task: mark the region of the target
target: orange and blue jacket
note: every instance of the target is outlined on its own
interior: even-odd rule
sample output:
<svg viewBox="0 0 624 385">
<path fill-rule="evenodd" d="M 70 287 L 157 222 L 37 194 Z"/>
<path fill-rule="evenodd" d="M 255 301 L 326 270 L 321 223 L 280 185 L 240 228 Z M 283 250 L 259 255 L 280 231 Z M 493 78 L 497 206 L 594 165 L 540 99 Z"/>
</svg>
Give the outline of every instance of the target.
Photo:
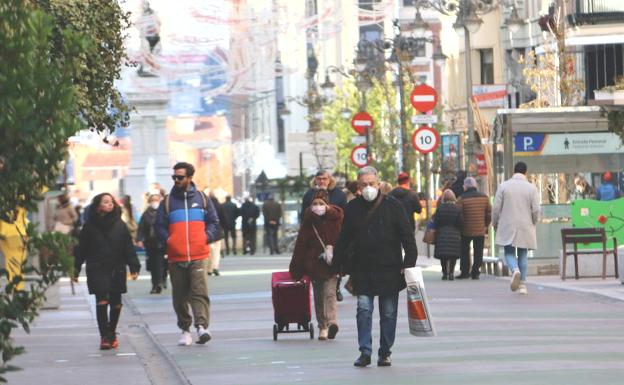
<svg viewBox="0 0 624 385">
<path fill-rule="evenodd" d="M 168 259 L 170 263 L 179 262 L 188 262 L 210 258 L 209 239 L 217 239 L 219 222 L 215 209 L 210 199 L 203 197 L 201 192 L 197 191 L 195 185 L 191 184 L 186 192 L 174 186 L 168 198 L 168 211 L 166 207 L 166 200 L 162 201 L 158 209 L 155 224 L 157 235 L 161 241 L 167 245 Z"/>
</svg>

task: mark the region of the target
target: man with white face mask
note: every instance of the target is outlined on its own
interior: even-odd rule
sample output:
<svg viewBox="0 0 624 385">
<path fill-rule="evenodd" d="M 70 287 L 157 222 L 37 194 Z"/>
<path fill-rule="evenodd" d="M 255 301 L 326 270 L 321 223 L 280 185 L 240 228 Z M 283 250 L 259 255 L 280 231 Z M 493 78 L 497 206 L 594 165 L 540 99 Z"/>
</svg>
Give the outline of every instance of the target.
<svg viewBox="0 0 624 385">
<path fill-rule="evenodd" d="M 334 253 L 334 264 L 337 270 L 351 275 L 354 292 L 357 297 L 357 320 L 359 349 L 362 355 L 353 364 L 358 367 L 365 367 L 371 363 L 372 345 L 372 318 L 374 297 L 378 295 L 380 319 L 380 346 L 378 352 L 377 366 L 391 366 L 391 348 L 394 342 L 396 331 L 398 299 L 399 294 L 406 286 L 403 269 L 415 266 L 417 255 L 415 239 L 405 211 L 401 203 L 394 198 L 380 193 L 377 172 L 375 168 L 368 166 L 361 169 L 358 174 L 358 184 L 361 195 L 346 204 L 344 222 Z M 403 258 L 402 248 L 406 253 Z"/>
</svg>

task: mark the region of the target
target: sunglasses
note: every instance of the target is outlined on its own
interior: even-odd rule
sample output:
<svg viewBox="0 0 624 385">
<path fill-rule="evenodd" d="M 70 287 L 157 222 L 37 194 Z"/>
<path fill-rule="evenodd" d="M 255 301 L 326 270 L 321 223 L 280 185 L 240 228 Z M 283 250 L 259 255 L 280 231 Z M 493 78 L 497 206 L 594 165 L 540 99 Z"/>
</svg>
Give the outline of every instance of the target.
<svg viewBox="0 0 624 385">
<path fill-rule="evenodd" d="M 174 180 L 181 181 L 185 178 L 187 177 L 183 175 L 171 175 L 171 178 Z"/>
</svg>

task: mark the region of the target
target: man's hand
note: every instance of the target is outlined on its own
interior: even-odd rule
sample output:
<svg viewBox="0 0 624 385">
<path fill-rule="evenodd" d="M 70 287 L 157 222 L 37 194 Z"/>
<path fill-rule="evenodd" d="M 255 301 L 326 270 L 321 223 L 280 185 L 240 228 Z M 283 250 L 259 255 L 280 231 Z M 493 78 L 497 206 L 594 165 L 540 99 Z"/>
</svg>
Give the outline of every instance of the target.
<svg viewBox="0 0 624 385">
<path fill-rule="evenodd" d="M 78 276 L 75 276 L 71 278 L 71 281 L 75 283 L 78 283 L 79 279 Z"/>
<path fill-rule="evenodd" d="M 130 274 L 132 280 L 137 280 L 138 278 L 138 273 L 136 272 L 134 272 Z"/>
<path fill-rule="evenodd" d="M 141 241 L 137 241 L 136 246 L 140 248 L 144 248 L 144 243 Z"/>
</svg>

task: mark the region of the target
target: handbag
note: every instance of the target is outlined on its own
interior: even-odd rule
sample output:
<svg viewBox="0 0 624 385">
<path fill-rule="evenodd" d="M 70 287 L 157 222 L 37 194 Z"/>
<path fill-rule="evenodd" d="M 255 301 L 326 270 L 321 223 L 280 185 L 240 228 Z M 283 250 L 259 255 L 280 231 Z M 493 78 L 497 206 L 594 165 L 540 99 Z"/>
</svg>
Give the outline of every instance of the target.
<svg viewBox="0 0 624 385">
<path fill-rule="evenodd" d="M 333 246 L 331 245 L 325 245 L 325 244 L 320 236 L 318 231 L 314 225 L 312 225 L 312 226 L 317 238 L 321 244 L 324 251 L 320 254 L 318 258 L 323 261 L 329 265 L 331 265 L 333 258 Z"/>
<path fill-rule="evenodd" d="M 433 222 L 429 222 L 427 225 L 423 238 L 423 242 L 429 244 L 435 244 L 436 240 L 436 230 L 434 226 Z"/>
</svg>

